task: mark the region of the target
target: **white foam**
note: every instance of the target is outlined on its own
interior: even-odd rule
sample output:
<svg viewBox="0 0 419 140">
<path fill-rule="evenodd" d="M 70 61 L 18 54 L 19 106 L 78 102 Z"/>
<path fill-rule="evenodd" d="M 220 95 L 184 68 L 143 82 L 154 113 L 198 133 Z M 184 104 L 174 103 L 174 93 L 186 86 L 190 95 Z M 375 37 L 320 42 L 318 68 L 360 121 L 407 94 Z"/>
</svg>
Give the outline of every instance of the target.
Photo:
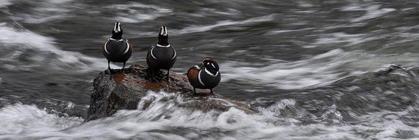
<svg viewBox="0 0 419 140">
<path fill-rule="evenodd" d="M 283 89 L 296 89 L 303 88 L 326 82 L 327 81 L 332 81 L 338 78 L 341 73 L 335 69 L 351 61 L 351 59 L 341 60 L 339 56 L 347 53 L 340 49 L 335 49 L 330 51 L 323 54 L 320 54 L 309 59 L 292 62 L 281 62 L 264 67 L 248 67 L 238 66 L 239 63 L 233 62 L 222 63 L 220 67 L 223 74 L 222 82 L 224 82 L 232 79 L 241 80 L 247 81 L 255 84 L 272 86 Z M 223 72 L 224 68 L 230 71 Z"/>
<path fill-rule="evenodd" d="M 27 10 L 32 10 L 29 12 L 30 14 L 23 13 L 13 14 L 14 16 L 11 17 L 12 19 L 20 21 L 27 23 L 37 24 L 64 19 L 72 17 L 74 15 L 69 14 L 73 9 L 75 5 L 73 4 L 68 3 L 74 1 L 72 0 L 44 0 L 46 1 L 41 1 L 35 4 L 33 8 Z"/>
<path fill-rule="evenodd" d="M 241 13 L 241 11 L 234 9 L 230 8 L 226 11 L 219 11 L 216 9 L 212 9 L 208 10 L 216 14 L 224 15 L 228 15 L 232 16 L 235 15 L 240 15 Z M 204 11 L 202 12 L 206 12 L 208 11 Z"/>
<path fill-rule="evenodd" d="M 46 0 L 50 3 L 60 4 L 64 4 L 72 1 L 74 0 Z"/>
<path fill-rule="evenodd" d="M 375 135 L 371 136 L 371 138 L 381 139 L 385 138 L 390 139 L 394 137 L 396 135 L 398 135 L 398 131 L 402 130 L 405 131 L 411 131 L 417 135 L 418 133 L 419 135 L 419 130 L 415 127 L 414 127 L 407 125 L 400 120 L 402 116 L 408 113 L 408 111 L 396 112 L 385 111 L 381 111 L 381 112 L 372 113 L 367 115 L 359 116 L 358 120 L 359 119 L 364 121 L 363 123 L 359 125 L 354 127 L 356 129 L 361 132 L 371 130 L 380 130 L 382 131 L 378 131 Z"/>
<path fill-rule="evenodd" d="M 320 59 L 324 58 L 337 56 L 344 53 L 345 52 L 341 49 L 335 49 L 331 50 L 325 53 L 317 55 L 311 58 L 314 59 Z"/>
<path fill-rule="evenodd" d="M 153 20 L 159 17 L 167 15 L 172 13 L 172 10 L 170 9 L 165 8 L 153 5 L 148 5 L 137 2 L 131 2 L 127 4 L 120 4 L 112 5 L 104 7 L 104 8 L 111 9 L 128 10 L 128 12 L 127 13 L 123 12 L 117 12 L 118 16 L 116 17 L 112 17 L 112 20 L 117 20 L 124 23 L 138 23 L 143 22 L 149 20 Z M 143 13 L 145 8 L 147 12 Z"/>
<path fill-rule="evenodd" d="M 154 101 L 145 109 L 125 111 L 119 111 L 114 115 L 110 117 L 89 122 L 79 126 L 60 131 L 46 132 L 39 131 L 39 132 L 20 134 L 19 138 L 32 137 L 52 138 L 56 139 L 69 138 L 73 139 L 88 138 L 121 139 L 128 139 L 136 137 L 140 137 L 146 139 L 195 139 L 200 138 L 201 132 L 210 131 L 218 128 L 221 138 L 227 137 L 234 138 L 262 138 L 266 135 L 270 135 L 279 134 L 279 130 L 283 130 L 286 128 L 272 128 L 264 122 L 256 121 L 254 116 L 245 113 L 232 107 L 228 112 L 212 111 L 205 112 L 198 110 L 193 110 L 176 106 L 178 104 L 186 103 L 191 101 L 185 101 L 173 94 L 149 92 L 147 96 L 139 103 L 141 109 L 143 100 L 154 99 Z M 178 128 L 185 129 L 188 134 L 176 133 Z M 229 131 L 238 133 L 231 135 L 222 133 Z M 5 138 L 14 138 L 18 136 L 12 135 Z M 242 135 L 247 132 L 251 133 L 248 135 Z M 213 137 L 210 134 L 209 138 Z M 160 133 L 158 131 L 165 131 Z"/>
<path fill-rule="evenodd" d="M 315 40 L 315 42 L 302 47 L 307 48 L 311 48 L 329 46 L 333 46 L 346 47 L 350 48 L 354 45 L 365 43 L 372 41 L 383 39 L 390 37 L 397 36 L 402 36 L 399 34 L 382 34 L 378 35 L 362 34 L 349 34 L 342 32 L 335 32 L 337 33 L 319 34 L 319 38 Z M 407 40 L 403 40 L 401 41 L 405 41 Z"/>
<path fill-rule="evenodd" d="M 301 28 L 303 29 L 291 30 L 275 30 L 266 32 L 265 35 L 275 35 L 285 33 L 295 32 L 308 31 L 313 29 L 315 28 Z"/>
<path fill-rule="evenodd" d="M 13 3 L 10 2 L 10 0 L 1 0 L 0 3 L 0 8 L 6 7 L 13 4 Z"/>
<path fill-rule="evenodd" d="M 154 9 L 161 12 L 171 12 L 172 10 L 165 8 L 153 5 L 149 5 L 143 4 L 139 2 L 131 2 L 127 4 L 119 4 L 107 6 L 106 8 L 110 8 L 124 10 L 129 10 L 133 8 L 143 8 Z"/>
<path fill-rule="evenodd" d="M 419 130 L 414 127 L 406 125 L 400 120 L 402 116 L 408 113 L 408 111 L 396 112 L 383 111 L 360 116 L 354 113 L 352 117 L 358 120 L 354 123 L 350 123 L 340 122 L 342 118 L 336 106 L 332 106 L 322 114 L 318 115 L 311 115 L 312 121 L 320 121 L 320 123 L 304 125 L 298 120 L 299 116 L 293 116 L 285 117 L 282 113 L 290 108 L 294 108 L 297 104 L 295 100 L 291 99 L 283 99 L 270 106 L 265 108 L 259 107 L 257 109 L 259 113 L 253 114 L 248 114 L 236 108 L 231 108 L 226 111 L 218 111 L 214 110 L 206 111 L 181 107 L 183 104 L 193 102 L 196 100 L 186 100 L 177 94 L 161 92 L 150 92 L 138 103 L 139 110 L 121 110 L 112 116 L 80 124 L 83 120 L 79 118 L 71 117 L 59 117 L 53 114 L 49 114 L 33 105 L 27 105 L 17 104 L 4 107 L 0 109 L 0 117 L 2 118 L 0 132 L 0 139 L 93 139 L 97 138 L 106 139 L 133 139 L 137 138 L 148 139 L 391 139 L 398 135 L 398 130 L 411 131 L 416 134 L 419 134 Z M 329 120 L 331 115 L 337 120 L 333 125 L 327 125 L 322 122 Z M 301 115 L 309 113 L 303 109 L 300 109 Z M 376 131 L 376 133 L 371 133 L 370 129 Z"/>
<path fill-rule="evenodd" d="M 220 63 L 220 70 L 222 73 L 222 83 L 233 79 L 251 84 L 258 85 L 270 86 L 282 89 L 298 89 L 315 86 L 325 86 L 337 80 L 353 75 L 358 75 L 367 72 L 372 72 L 387 69 L 389 64 L 395 64 L 411 66 L 415 66 L 419 60 L 419 54 L 415 53 L 391 54 L 379 54 L 367 52 L 362 50 L 346 51 L 342 49 L 331 49 L 330 51 L 303 59 L 296 61 L 278 61 L 272 60 L 268 66 L 261 67 L 256 63 L 245 63 L 234 61 L 229 61 Z M 348 42 L 348 45 L 340 45 L 344 47 L 358 44 L 368 40 L 373 40 L 378 37 L 372 37 L 368 38 L 363 38 L 363 40 L 351 39 L 347 39 L 353 41 L 352 43 Z M 321 46 L 322 44 L 327 45 L 327 42 L 319 41 L 317 45 Z M 329 46 L 333 41 L 335 40 L 330 38 Z M 353 36 L 358 38 L 358 34 Z M 385 36 L 380 36 L 377 38 L 381 38 Z M 397 47 L 397 45 L 392 46 Z"/>
<path fill-rule="evenodd" d="M 270 21 L 274 19 L 274 16 L 277 14 L 273 14 L 265 16 L 251 18 L 246 20 L 235 21 L 227 20 L 220 21 L 214 24 L 208 25 L 194 25 L 180 29 L 169 29 L 170 35 L 173 36 L 181 35 L 186 34 L 202 32 L 209 31 L 215 28 L 222 27 L 222 26 L 237 25 L 249 24 L 263 22 Z M 137 35 L 141 35 L 141 37 L 148 36 L 154 36 L 157 34 L 154 32 L 138 32 L 134 34 Z"/>
<path fill-rule="evenodd" d="M 238 21 L 232 21 L 228 20 L 220 21 L 215 24 L 211 25 L 199 25 L 201 26 L 196 25 L 188 27 L 185 28 L 177 31 L 173 31 L 175 35 L 176 34 L 185 34 L 190 33 L 203 32 L 211 30 L 215 28 L 224 26 L 233 25 L 238 25 L 254 23 L 270 21 L 274 19 L 273 17 L 277 14 L 272 14 L 270 15 L 269 15 L 258 17 L 251 18 L 246 20 Z"/>
<path fill-rule="evenodd" d="M 25 23 L 29 23 L 38 24 L 48 22 L 54 20 L 62 19 L 67 18 L 68 18 L 68 16 L 58 15 L 53 15 L 49 16 L 39 15 L 38 16 L 34 15 L 24 15 L 22 19 L 23 19 Z M 17 19 L 19 18 L 14 18 Z"/>
<path fill-rule="evenodd" d="M 350 50 L 354 47 L 357 48 L 360 46 L 368 46 L 370 41 L 371 42 L 397 36 L 403 38 L 398 40 L 387 43 L 380 48 L 378 52 L 385 52 L 385 49 L 397 48 L 404 44 L 412 42 L 419 39 L 419 35 L 409 32 L 410 30 L 414 30 L 419 28 L 417 25 L 396 28 L 397 32 L 386 34 L 349 34 L 342 32 L 331 33 L 325 34 L 320 34 L 318 39 L 312 43 L 302 47 L 304 48 L 327 47 L 334 48 L 339 47 Z M 378 53 L 369 51 L 359 50 L 354 50 L 345 54 L 348 55 L 341 59 L 346 59 L 355 60 L 348 63 L 352 71 L 364 71 L 374 71 L 384 69 L 383 66 L 393 63 L 401 65 L 417 65 L 417 61 L 419 61 L 419 54 L 407 52 L 402 54 L 397 54 Z M 333 29 L 332 27 L 328 28 L 324 30 Z"/>
<path fill-rule="evenodd" d="M 36 132 L 40 132 L 57 131 L 77 125 L 84 121 L 83 119 L 75 117 L 60 117 L 56 115 L 52 114 L 48 114 L 44 109 L 40 109 L 33 105 L 13 104 L 15 105 L 9 105 L 4 107 L 0 109 L 0 119 L 1 117 L 0 126 L 0 135 L 13 135 L 24 134 Z"/>
<path fill-rule="evenodd" d="M 76 66 L 76 67 L 81 68 L 80 71 L 87 71 L 96 70 L 102 68 L 106 68 L 107 64 L 106 60 L 90 57 L 89 57 L 77 52 L 64 51 L 59 49 L 55 46 L 54 38 L 46 37 L 24 29 L 17 29 L 5 26 L 7 24 L 0 24 L 0 32 L 8 35 L 0 36 L 0 41 L 4 47 L 9 48 L 15 48 L 12 54 L 16 54 L 18 56 L 26 50 L 34 50 L 38 51 L 37 54 L 32 56 L 31 60 L 36 62 L 31 65 L 27 65 L 24 67 L 39 67 L 42 62 L 52 61 L 49 65 L 54 65 L 59 67 L 53 67 L 60 69 L 60 68 L 65 69 Z M 57 56 L 56 60 L 52 60 L 44 53 L 50 54 L 54 54 Z M 13 55 L 11 57 L 17 57 Z"/>
<path fill-rule="evenodd" d="M 358 22 L 366 20 L 375 18 L 380 17 L 388 13 L 397 10 L 393 8 L 381 8 L 381 5 L 351 5 L 342 8 L 342 11 L 365 11 L 367 12 L 363 15 L 357 18 L 352 19 L 351 22 Z"/>
<path fill-rule="evenodd" d="M 140 13 L 130 14 L 124 14 L 120 13 L 118 17 L 114 18 L 118 21 L 125 23 L 138 23 L 143 22 L 149 20 L 153 20 L 159 17 L 163 16 L 163 14 L 159 14 L 155 13 L 153 14 L 149 14 L 145 13 L 145 14 Z"/>
<path fill-rule="evenodd" d="M 299 1 L 298 4 L 299 7 L 308 8 L 316 6 L 315 4 L 314 6 L 314 4 L 301 1 Z M 308 2 L 309 2 L 309 1 L 308 0 Z"/>
<path fill-rule="evenodd" d="M 324 36 L 323 36 L 316 40 L 316 42 L 312 44 L 319 45 L 320 47 L 320 45 L 336 43 L 356 44 L 361 43 L 367 41 L 366 39 L 365 41 L 365 35 L 363 34 L 350 34 L 339 32 L 337 33 L 328 34 Z"/>
</svg>

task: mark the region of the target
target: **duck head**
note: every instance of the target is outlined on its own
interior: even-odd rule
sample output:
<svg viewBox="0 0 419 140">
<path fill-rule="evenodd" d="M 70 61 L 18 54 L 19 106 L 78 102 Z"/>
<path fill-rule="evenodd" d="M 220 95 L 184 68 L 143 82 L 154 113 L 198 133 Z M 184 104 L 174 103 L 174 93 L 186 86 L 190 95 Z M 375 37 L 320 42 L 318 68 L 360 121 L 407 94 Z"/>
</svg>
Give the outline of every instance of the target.
<svg viewBox="0 0 419 140">
<path fill-rule="evenodd" d="M 116 22 L 112 31 L 112 38 L 114 39 L 118 39 L 116 40 L 121 39 L 122 39 L 122 37 L 123 31 L 121 27 L 121 23 L 120 22 Z"/>
<path fill-rule="evenodd" d="M 206 57 L 203 61 L 202 63 L 207 70 L 214 75 L 218 75 L 217 74 L 219 70 L 219 66 L 216 61 L 209 57 Z"/>
<path fill-rule="evenodd" d="M 160 31 L 158 37 L 159 41 L 158 44 L 161 45 L 165 45 L 163 46 L 169 45 L 168 40 L 168 31 L 166 26 L 161 26 Z"/>
</svg>

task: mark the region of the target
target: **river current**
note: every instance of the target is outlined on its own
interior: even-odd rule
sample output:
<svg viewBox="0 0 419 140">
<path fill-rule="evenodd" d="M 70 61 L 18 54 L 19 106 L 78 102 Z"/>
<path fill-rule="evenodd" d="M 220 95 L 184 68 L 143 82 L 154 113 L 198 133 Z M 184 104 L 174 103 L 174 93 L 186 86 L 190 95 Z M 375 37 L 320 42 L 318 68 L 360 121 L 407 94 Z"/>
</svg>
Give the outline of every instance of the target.
<svg viewBox="0 0 419 140">
<path fill-rule="evenodd" d="M 419 2 L 411 0 L 388 1 L 384 0 L 258 0 L 150 1 L 125 0 L 121 1 L 65 0 L 0 0 L 0 139 L 194 139 L 240 140 L 249 139 L 419 139 L 419 66 L 419 50 L 417 45 L 419 38 Z M 146 96 L 158 99 L 144 110 L 122 110 L 110 117 L 84 122 L 93 89 L 93 80 L 98 73 L 107 69 L 107 61 L 102 54 L 101 47 L 110 36 L 114 24 L 121 21 L 124 35 L 134 46 L 134 52 L 127 64 L 145 64 L 146 51 L 156 42 L 160 26 L 167 26 L 169 33 L 169 42 L 177 51 L 178 59 L 172 70 L 181 75 L 205 57 L 212 57 L 219 63 L 222 76 L 222 82 L 214 89 L 216 93 L 245 103 L 258 113 L 249 114 L 232 107 L 227 112 L 191 110 L 175 106 L 171 100 L 179 101 L 179 95 L 173 93 L 151 92 Z M 122 64 L 114 63 L 110 67 L 119 68 Z"/>
</svg>

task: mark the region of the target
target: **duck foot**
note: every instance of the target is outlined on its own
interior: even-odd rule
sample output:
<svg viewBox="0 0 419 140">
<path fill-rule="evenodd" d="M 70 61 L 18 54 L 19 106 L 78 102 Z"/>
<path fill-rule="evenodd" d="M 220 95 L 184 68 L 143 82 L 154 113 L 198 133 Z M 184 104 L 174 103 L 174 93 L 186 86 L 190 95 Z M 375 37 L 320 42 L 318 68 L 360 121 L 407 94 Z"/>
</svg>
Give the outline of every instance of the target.
<svg viewBox="0 0 419 140">
<path fill-rule="evenodd" d="M 111 69 L 107 69 L 109 70 L 107 72 L 111 74 L 115 74 L 115 71 Z"/>
</svg>

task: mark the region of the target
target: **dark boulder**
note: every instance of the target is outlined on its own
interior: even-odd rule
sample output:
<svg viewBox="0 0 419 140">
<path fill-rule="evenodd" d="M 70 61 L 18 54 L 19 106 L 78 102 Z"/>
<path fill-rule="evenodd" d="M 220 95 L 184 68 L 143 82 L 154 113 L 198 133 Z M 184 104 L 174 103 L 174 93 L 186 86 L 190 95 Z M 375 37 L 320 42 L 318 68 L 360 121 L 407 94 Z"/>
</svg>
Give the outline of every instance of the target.
<svg viewBox="0 0 419 140">
<path fill-rule="evenodd" d="M 91 96 L 91 103 L 87 115 L 87 121 L 109 116 L 110 116 L 119 110 L 126 109 L 138 109 L 138 104 L 142 99 L 145 96 L 151 91 L 157 92 L 162 91 L 165 93 L 172 93 L 179 94 L 183 101 L 188 101 L 176 105 L 179 107 L 205 111 L 216 110 L 225 111 L 232 107 L 240 109 L 248 113 L 255 113 L 247 106 L 239 101 L 230 99 L 216 94 L 211 94 L 209 90 L 197 90 L 197 94 L 193 94 L 193 89 L 186 77 L 170 72 L 170 81 L 163 80 L 166 72 L 162 70 L 157 76 L 157 82 L 154 82 L 147 80 L 146 71 L 147 67 L 142 65 L 134 65 L 124 70 L 124 73 L 116 72 L 121 74 L 111 74 L 106 71 L 99 73 L 94 80 L 94 90 Z M 146 108 L 148 104 L 143 104 L 140 108 Z M 154 102 L 147 98 L 148 102 Z"/>
</svg>

